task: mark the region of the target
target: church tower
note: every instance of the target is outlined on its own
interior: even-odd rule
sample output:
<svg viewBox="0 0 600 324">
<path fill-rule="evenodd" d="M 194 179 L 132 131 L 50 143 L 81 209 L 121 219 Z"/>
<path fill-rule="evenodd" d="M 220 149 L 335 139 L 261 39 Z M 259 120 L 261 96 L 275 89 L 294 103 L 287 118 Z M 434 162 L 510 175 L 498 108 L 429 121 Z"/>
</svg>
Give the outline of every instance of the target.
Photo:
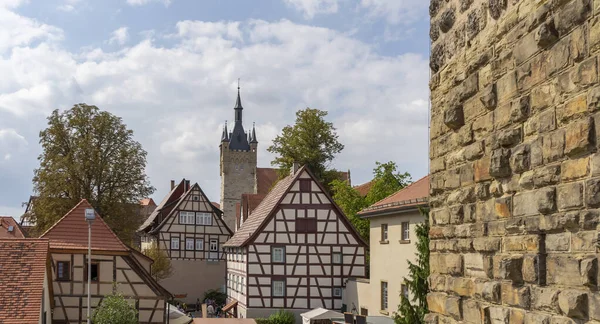
<svg viewBox="0 0 600 324">
<path fill-rule="evenodd" d="M 241 203 L 241 195 L 247 193 L 255 193 L 255 177 L 257 165 L 257 147 L 258 143 L 254 126 L 254 124 L 251 132 L 245 132 L 243 125 L 242 118 L 243 108 L 241 102 L 239 84 L 236 103 L 234 109 L 235 117 L 232 131 L 228 133 L 227 122 L 226 120 L 223 130 L 220 146 L 221 206 L 225 222 L 232 231 L 235 231 L 236 204 Z"/>
</svg>

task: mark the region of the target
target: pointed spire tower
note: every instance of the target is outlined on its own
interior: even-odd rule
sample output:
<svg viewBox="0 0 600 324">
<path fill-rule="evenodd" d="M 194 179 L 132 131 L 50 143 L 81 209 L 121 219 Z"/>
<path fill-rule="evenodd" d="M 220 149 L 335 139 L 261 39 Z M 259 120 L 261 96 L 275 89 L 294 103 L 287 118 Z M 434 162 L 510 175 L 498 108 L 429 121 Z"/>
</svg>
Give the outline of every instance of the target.
<svg viewBox="0 0 600 324">
<path fill-rule="evenodd" d="M 227 128 L 227 122 L 226 120 L 223 129 L 221 142 L 228 142 L 229 140 L 229 134 Z"/>
</svg>

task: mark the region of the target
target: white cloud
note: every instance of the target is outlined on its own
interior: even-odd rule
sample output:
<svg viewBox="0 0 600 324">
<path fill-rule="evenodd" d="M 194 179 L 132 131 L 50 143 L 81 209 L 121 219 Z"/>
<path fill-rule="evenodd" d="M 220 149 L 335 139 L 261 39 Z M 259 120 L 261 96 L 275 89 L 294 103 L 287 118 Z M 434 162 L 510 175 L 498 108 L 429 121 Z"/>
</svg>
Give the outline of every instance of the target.
<svg viewBox="0 0 600 324">
<path fill-rule="evenodd" d="M 20 46 L 27 45 L 34 41 L 42 40 L 51 43 L 63 39 L 63 31 L 59 28 L 41 23 L 33 19 L 21 16 L 9 10 L 10 7 L 19 5 L 18 1 L 0 3 L 0 56 L 6 51 L 16 46 Z"/>
<path fill-rule="evenodd" d="M 185 177 L 200 184 L 212 200 L 218 200 L 219 177 L 218 148 L 222 124 L 225 119 L 232 120 L 237 78 L 241 78 L 245 125 L 247 130 L 255 120 L 259 145 L 259 166 L 269 166 L 272 158 L 265 150 L 281 128 L 294 122 L 296 110 L 309 106 L 329 111 L 329 120 L 333 121 L 346 148 L 334 164 L 338 169 L 351 169 L 354 183 L 368 180 L 375 161 L 394 160 L 417 177 L 427 173 L 427 125 L 428 75 L 427 58 L 416 54 L 381 56 L 371 45 L 330 29 L 307 26 L 284 20 L 272 22 L 254 20 L 241 22 L 215 22 L 183 21 L 176 24 L 175 34 L 169 36 L 169 45 L 156 45 L 152 38 L 164 37 L 158 31 L 153 37 L 114 51 L 91 46 L 77 52 L 68 51 L 55 41 L 54 34 L 38 37 L 40 42 L 25 41 L 12 45 L 10 56 L 0 56 L 0 71 L 10 71 L 0 79 L 0 128 L 12 128 L 18 136 L 11 135 L 13 145 L 17 142 L 27 153 L 27 160 L 16 150 L 0 150 L 0 158 L 11 153 L 10 163 L 19 162 L 29 168 L 10 181 L 22 181 L 22 187 L 30 188 L 31 171 L 39 147 L 26 143 L 37 143 L 37 132 L 47 125 L 43 118 L 54 109 L 65 109 L 79 102 L 93 104 L 120 116 L 148 152 L 148 175 L 158 190 L 154 198 L 161 199 L 167 190 L 169 180 Z M 33 24 L 32 31 L 8 29 L 8 33 L 18 35 L 22 32 L 45 35 L 37 29 L 61 30 L 41 24 Z M 32 21 L 15 14 L 20 21 Z M 3 120 L 10 120 L 9 126 L 2 126 Z"/>
<path fill-rule="evenodd" d="M 29 2 L 26 0 L 0 0 L 0 9 L 1 7 L 8 8 L 14 8 L 20 6 L 20 5 Z"/>
<path fill-rule="evenodd" d="M 77 5 L 82 1 L 80 0 L 63 0 L 65 1 L 56 8 L 60 11 L 71 13 L 78 11 L 77 10 Z"/>
<path fill-rule="evenodd" d="M 377 18 L 381 17 L 385 18 L 387 23 L 392 24 L 410 24 L 420 19 L 427 19 L 427 11 L 426 9 L 429 5 L 429 1 L 423 0 L 361 0 L 360 7 L 366 10 L 369 15 L 373 18 Z"/>
<path fill-rule="evenodd" d="M 164 4 L 165 7 L 168 7 L 172 2 L 172 0 L 126 0 L 126 2 L 128 5 L 135 6 L 141 6 L 156 2 L 156 3 L 160 3 Z"/>
<path fill-rule="evenodd" d="M 108 44 L 114 44 L 123 45 L 128 41 L 129 35 L 128 31 L 128 27 L 122 27 L 113 31 L 111 35 L 112 35 L 110 39 L 108 40 Z"/>
<path fill-rule="evenodd" d="M 285 3 L 290 6 L 299 11 L 301 11 L 306 19 L 311 19 L 315 16 L 321 14 L 332 14 L 338 12 L 340 0 L 285 0 Z"/>
<path fill-rule="evenodd" d="M 23 151 L 28 144 L 26 139 L 21 135 L 14 129 L 0 129 L 0 157 L 5 161 L 9 161 L 13 156 L 13 154 L 18 153 Z"/>
</svg>

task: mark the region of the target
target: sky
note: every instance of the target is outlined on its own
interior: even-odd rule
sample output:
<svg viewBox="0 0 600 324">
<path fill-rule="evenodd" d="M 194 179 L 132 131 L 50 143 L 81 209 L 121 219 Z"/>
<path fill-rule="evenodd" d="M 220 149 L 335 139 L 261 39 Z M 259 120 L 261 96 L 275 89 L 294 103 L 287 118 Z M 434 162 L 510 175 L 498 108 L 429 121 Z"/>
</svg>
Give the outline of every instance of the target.
<svg viewBox="0 0 600 324">
<path fill-rule="evenodd" d="M 33 192 L 32 179 L 40 156 L 39 132 L 47 126 L 47 118 L 53 110 L 65 111 L 77 103 L 95 105 L 120 117 L 148 153 L 146 173 L 156 190 L 152 197 L 158 202 L 168 193 L 171 178 L 179 182 L 183 177 L 199 184 L 212 201 L 219 201 L 219 143 L 224 120 L 233 120 L 238 77 L 240 81 L 246 130 L 255 123 L 259 143 L 258 167 L 269 167 L 274 156 L 265 151 L 283 127 L 294 123 L 296 111 L 308 107 L 329 111 L 326 119 L 334 124 L 344 149 L 331 164 L 339 170 L 350 170 L 353 186 L 369 181 L 376 162 L 394 161 L 416 181 L 428 173 L 429 45 L 428 1 L 418 0 L 31 0 L 0 0 L 0 214 L 18 218 L 24 211 L 23 204 Z"/>
</svg>

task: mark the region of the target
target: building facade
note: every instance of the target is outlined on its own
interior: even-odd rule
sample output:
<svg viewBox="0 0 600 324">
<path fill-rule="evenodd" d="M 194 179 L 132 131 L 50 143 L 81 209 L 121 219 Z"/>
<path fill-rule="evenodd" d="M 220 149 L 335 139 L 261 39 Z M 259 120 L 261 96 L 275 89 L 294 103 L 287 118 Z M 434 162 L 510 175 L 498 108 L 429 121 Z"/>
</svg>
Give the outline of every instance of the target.
<svg viewBox="0 0 600 324">
<path fill-rule="evenodd" d="M 156 243 L 161 250 L 166 252 L 170 259 L 173 271 L 171 276 L 161 281 L 161 285 L 174 294 L 175 298 L 190 304 L 196 303 L 198 297 L 202 302 L 205 291 L 212 289 L 223 289 L 225 285 L 226 262 L 222 248 L 224 243 L 231 237 L 232 233 L 222 218 L 222 212 L 211 203 L 198 184 L 190 185 L 190 181 L 183 179 L 176 187 L 172 181 L 171 192 L 167 195 L 141 227 L 139 233 L 141 237 L 143 250 Z"/>
<path fill-rule="evenodd" d="M 372 316 L 386 316 L 393 317 L 403 296 L 409 296 L 407 287 L 402 282 L 409 276 L 408 262 L 416 261 L 416 240 L 415 227 L 424 221 L 424 216 L 420 213 L 420 208 L 426 208 L 428 204 L 429 177 L 424 177 L 358 213 L 359 217 L 370 220 L 370 271 L 368 280 L 354 280 L 349 282 L 344 293 L 344 303 L 348 311 L 358 314 Z"/>
<path fill-rule="evenodd" d="M 282 308 L 292 311 L 298 316 L 309 309 L 320 307 L 331 309 L 342 309 L 342 289 L 349 278 L 365 276 L 365 250 L 368 246 L 360 237 L 341 210 L 333 202 L 322 186 L 305 167 L 300 169 L 296 167 L 289 176 L 279 181 L 275 186 L 254 210 L 236 233 L 225 245 L 228 260 L 227 265 L 227 290 L 230 303 L 227 309 L 232 308 L 231 314 L 241 317 L 264 317 Z"/>
<path fill-rule="evenodd" d="M 105 296 L 117 291 L 134 301 L 138 313 L 140 323 L 165 323 L 167 319 L 167 301 L 173 296 L 155 281 L 147 270 L 147 262 L 142 263 L 132 250 L 120 241 L 97 213 L 91 229 L 92 242 L 91 275 L 91 304 L 92 312 Z M 93 207 L 84 199 L 39 238 L 50 240 L 50 259 L 54 309 L 53 308 L 52 323 L 81 323 L 87 320 L 87 301 L 88 225 L 85 220 L 85 210 Z"/>
</svg>

